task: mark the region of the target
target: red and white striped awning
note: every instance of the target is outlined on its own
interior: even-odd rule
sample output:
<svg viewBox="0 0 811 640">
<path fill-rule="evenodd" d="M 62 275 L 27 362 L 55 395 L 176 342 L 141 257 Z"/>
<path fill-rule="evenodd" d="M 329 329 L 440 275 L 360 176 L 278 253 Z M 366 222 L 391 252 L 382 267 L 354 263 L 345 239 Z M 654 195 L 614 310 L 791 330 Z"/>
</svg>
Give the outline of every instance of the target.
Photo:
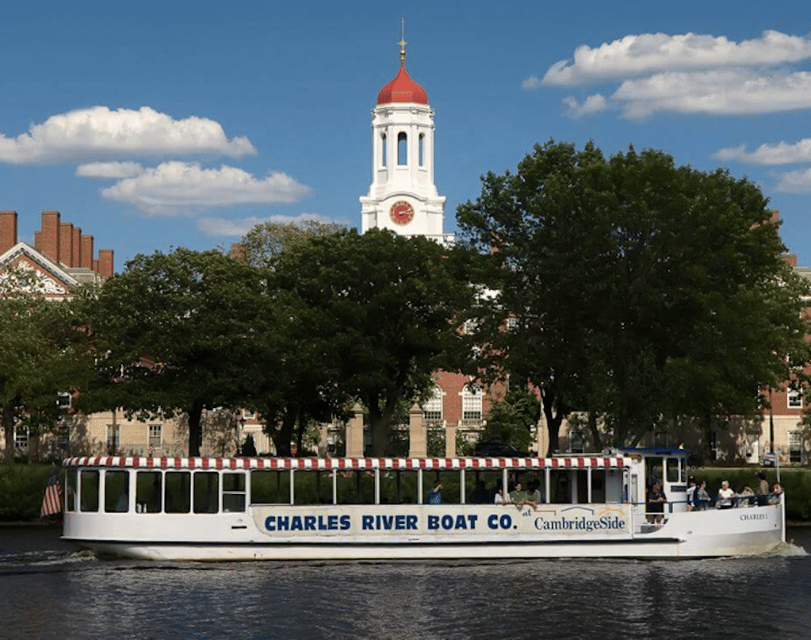
<svg viewBox="0 0 811 640">
<path fill-rule="evenodd" d="M 629 460 L 622 456 L 573 456 L 545 458 L 329 458 L 249 458 L 193 457 L 93 456 L 67 458 L 62 465 L 66 467 L 89 467 L 156 469 L 274 470 L 337 470 L 341 471 L 364 470 L 463 470 L 536 469 L 564 469 L 619 468 L 629 466 Z"/>
</svg>

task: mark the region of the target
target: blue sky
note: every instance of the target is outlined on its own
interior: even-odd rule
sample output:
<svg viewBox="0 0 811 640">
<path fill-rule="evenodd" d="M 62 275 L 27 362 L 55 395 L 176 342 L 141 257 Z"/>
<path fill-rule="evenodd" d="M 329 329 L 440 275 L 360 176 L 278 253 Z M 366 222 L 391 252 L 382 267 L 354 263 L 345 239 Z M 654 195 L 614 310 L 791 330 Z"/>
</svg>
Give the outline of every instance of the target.
<svg viewBox="0 0 811 640">
<path fill-rule="evenodd" d="M 535 143 L 554 138 L 582 145 L 591 139 L 608 155 L 628 147 L 661 149 L 703 171 L 722 166 L 757 183 L 781 212 L 783 240 L 803 265 L 811 265 L 811 125 L 811 7 L 805 2 L 591 2 L 546 3 L 521 1 L 416 2 L 173 2 L 7 2 L 0 20 L 0 208 L 19 212 L 19 238 L 32 243 L 42 210 L 54 209 L 95 238 L 95 248 L 114 248 L 116 271 L 137 254 L 183 246 L 198 249 L 230 245 L 258 220 L 292 221 L 306 216 L 360 227 L 359 196 L 367 194 L 371 177 L 371 113 L 379 89 L 398 72 L 400 19 L 404 17 L 408 73 L 424 86 L 436 115 L 435 179 L 440 194 L 447 196 L 445 231 L 454 231 L 456 205 L 479 195 L 481 174 L 513 168 Z"/>
</svg>

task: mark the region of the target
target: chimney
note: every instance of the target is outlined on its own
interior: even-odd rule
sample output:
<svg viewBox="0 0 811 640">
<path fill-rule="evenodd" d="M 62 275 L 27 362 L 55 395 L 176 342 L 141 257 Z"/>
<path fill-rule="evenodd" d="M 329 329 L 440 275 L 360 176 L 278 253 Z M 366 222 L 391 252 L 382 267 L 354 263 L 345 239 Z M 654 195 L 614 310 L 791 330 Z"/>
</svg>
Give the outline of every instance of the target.
<svg viewBox="0 0 811 640">
<path fill-rule="evenodd" d="M 42 253 L 42 231 L 38 230 L 34 232 L 34 247 L 38 252 Z"/>
<path fill-rule="evenodd" d="M 114 272 L 114 267 L 113 263 L 114 253 L 112 249 L 99 249 L 98 268 L 98 274 L 104 278 L 108 278 L 112 276 Z"/>
<path fill-rule="evenodd" d="M 73 232 L 72 249 L 73 247 L 72 258 L 71 262 L 73 267 L 81 267 L 81 228 L 77 227 L 74 227 Z"/>
<path fill-rule="evenodd" d="M 83 235 L 81 237 L 81 261 L 79 266 L 92 270 L 93 270 L 94 242 L 94 238 L 93 235 Z"/>
<path fill-rule="evenodd" d="M 72 261 L 73 255 L 73 224 L 71 223 L 65 222 L 60 224 L 59 249 L 59 255 L 65 266 L 71 267 L 75 266 Z"/>
<path fill-rule="evenodd" d="M 41 253 L 46 257 L 58 264 L 60 261 L 60 213 L 57 211 L 43 211 L 41 214 L 41 234 L 40 239 L 41 243 Z"/>
<path fill-rule="evenodd" d="M 793 268 L 797 268 L 797 256 L 796 254 L 792 254 L 788 253 L 790 254 L 784 254 L 784 258 L 787 263 Z"/>
<path fill-rule="evenodd" d="M 7 211 L 0 211 L 0 254 L 3 254 L 17 244 L 17 212 L 9 210 Z"/>
<path fill-rule="evenodd" d="M 248 261 L 248 257 L 247 252 L 244 246 L 240 243 L 232 243 L 230 252 L 230 256 L 235 259 L 246 262 Z"/>
</svg>

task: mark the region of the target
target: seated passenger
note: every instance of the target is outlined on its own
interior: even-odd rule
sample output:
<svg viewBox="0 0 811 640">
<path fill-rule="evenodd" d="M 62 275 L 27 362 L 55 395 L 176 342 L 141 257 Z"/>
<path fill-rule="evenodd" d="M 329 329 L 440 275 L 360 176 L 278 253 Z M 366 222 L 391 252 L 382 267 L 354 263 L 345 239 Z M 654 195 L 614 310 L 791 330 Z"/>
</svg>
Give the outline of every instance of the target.
<svg viewBox="0 0 811 640">
<path fill-rule="evenodd" d="M 738 497 L 735 502 L 737 507 L 746 507 L 752 505 L 751 497 L 755 495 L 753 490 L 747 485 L 743 485 L 737 494 Z"/>
<path fill-rule="evenodd" d="M 706 488 L 706 481 L 702 480 L 696 492 L 695 503 L 696 509 L 701 510 L 706 510 L 708 505 L 710 501 L 710 497 L 708 492 Z"/>
<path fill-rule="evenodd" d="M 772 505 L 779 504 L 783 491 L 782 487 L 778 482 L 774 482 L 773 486 L 772 491 L 769 495 L 768 500 L 768 504 Z"/>
<path fill-rule="evenodd" d="M 724 480 L 721 485 L 721 488 L 719 489 L 716 503 L 716 507 L 723 509 L 733 508 L 733 500 L 737 494 L 730 487 L 728 481 Z"/>
<path fill-rule="evenodd" d="M 499 481 L 496 486 L 494 497 L 494 504 L 501 505 L 508 504 L 510 503 L 509 496 L 505 495 L 501 481 Z"/>
<path fill-rule="evenodd" d="M 528 485 L 528 489 L 524 498 L 524 503 L 535 508 L 543 501 L 539 489 L 540 483 L 536 480 L 532 480 Z"/>
<path fill-rule="evenodd" d="M 525 493 L 520 482 L 517 482 L 514 487 L 513 491 L 511 491 L 509 495 L 511 503 L 519 506 L 524 504 L 525 497 Z"/>
<path fill-rule="evenodd" d="M 438 481 L 434 484 L 434 488 L 429 491 L 428 499 L 428 503 L 434 505 L 442 504 L 442 494 L 441 496 L 442 482 Z"/>
<path fill-rule="evenodd" d="M 488 499 L 488 493 L 484 481 L 481 480 L 476 483 L 476 485 L 471 493 L 470 500 L 471 504 L 485 504 L 490 501 Z"/>
</svg>

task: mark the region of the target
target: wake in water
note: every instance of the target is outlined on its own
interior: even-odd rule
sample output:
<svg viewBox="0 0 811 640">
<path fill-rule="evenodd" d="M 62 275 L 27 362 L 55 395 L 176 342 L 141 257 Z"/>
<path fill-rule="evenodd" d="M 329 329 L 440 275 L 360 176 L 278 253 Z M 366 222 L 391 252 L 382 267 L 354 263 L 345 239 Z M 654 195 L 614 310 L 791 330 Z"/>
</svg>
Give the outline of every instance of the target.
<svg viewBox="0 0 811 640">
<path fill-rule="evenodd" d="M 784 543 L 781 542 L 775 550 L 767 555 L 781 557 L 804 556 L 808 556 L 809 554 L 802 546 L 796 545 L 792 539 Z"/>
</svg>

